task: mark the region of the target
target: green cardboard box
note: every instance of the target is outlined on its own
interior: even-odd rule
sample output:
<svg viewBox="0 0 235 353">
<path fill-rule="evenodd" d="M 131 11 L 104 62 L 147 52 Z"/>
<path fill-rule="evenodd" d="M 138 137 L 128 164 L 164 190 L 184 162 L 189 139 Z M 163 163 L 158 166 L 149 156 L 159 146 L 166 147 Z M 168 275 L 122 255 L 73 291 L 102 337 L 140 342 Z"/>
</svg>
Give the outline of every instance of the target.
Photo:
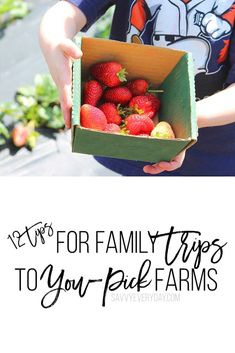
<svg viewBox="0 0 235 353">
<path fill-rule="evenodd" d="M 146 45 L 132 44 L 109 40 L 80 37 L 76 37 L 75 41 L 81 48 L 83 52 L 82 60 L 75 61 L 73 65 L 73 97 L 72 120 L 72 148 L 73 152 L 126 159 L 150 162 L 169 161 L 183 150 L 188 148 L 196 142 L 198 133 L 196 121 L 195 104 L 195 95 L 193 61 L 190 53 L 164 48 L 160 48 Z M 135 78 L 144 78 L 151 82 L 153 88 L 157 87 L 165 92 L 158 95 L 161 100 L 162 104 L 159 114 L 160 120 L 168 121 L 172 126 L 177 138 L 173 140 L 168 140 L 106 133 L 98 131 L 87 129 L 80 126 L 81 86 L 82 82 L 88 79 L 90 66 L 95 63 L 109 60 L 114 60 L 119 62 L 128 70 L 128 80 Z"/>
</svg>

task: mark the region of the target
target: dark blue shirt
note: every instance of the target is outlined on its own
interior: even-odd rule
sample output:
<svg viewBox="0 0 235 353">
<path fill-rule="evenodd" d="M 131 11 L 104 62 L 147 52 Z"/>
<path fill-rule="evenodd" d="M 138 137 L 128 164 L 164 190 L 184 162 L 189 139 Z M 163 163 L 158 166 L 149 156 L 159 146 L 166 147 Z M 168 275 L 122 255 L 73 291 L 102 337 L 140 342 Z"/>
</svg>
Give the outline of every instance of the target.
<svg viewBox="0 0 235 353">
<path fill-rule="evenodd" d="M 106 0 L 68 0 L 73 4 L 79 7 L 87 19 L 87 26 L 82 30 L 86 30 L 111 6 L 116 4 L 111 33 L 111 39 L 160 46 L 192 52 L 194 58 L 196 93 L 198 100 L 210 95 L 235 82 L 235 34 L 234 30 L 235 10 L 235 2 L 228 0 L 169 0 L 118 0 L 114 1 Z M 169 173 L 165 172 L 160 175 L 169 176 L 177 175 L 181 176 L 196 175 L 218 176 L 222 175 L 235 176 L 235 123 L 224 126 L 200 129 L 198 142 L 186 152 L 186 158 L 182 167 L 176 171 Z M 127 161 L 109 158 L 97 157 L 98 161 L 107 167 L 123 175 L 132 176 L 146 175 L 142 170 L 146 162 Z"/>
</svg>

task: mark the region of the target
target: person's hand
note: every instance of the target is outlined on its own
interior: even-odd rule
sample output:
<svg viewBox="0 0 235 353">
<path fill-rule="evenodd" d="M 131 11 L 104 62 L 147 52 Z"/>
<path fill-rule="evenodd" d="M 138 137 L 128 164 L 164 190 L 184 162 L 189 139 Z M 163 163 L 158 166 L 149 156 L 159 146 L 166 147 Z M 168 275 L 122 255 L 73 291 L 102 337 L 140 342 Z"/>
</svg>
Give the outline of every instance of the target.
<svg viewBox="0 0 235 353">
<path fill-rule="evenodd" d="M 185 151 L 183 151 L 172 160 L 173 161 L 167 162 L 161 162 L 151 165 L 146 165 L 143 169 L 143 170 L 146 174 L 150 174 L 155 175 L 159 174 L 165 171 L 169 172 L 172 171 L 173 171 L 181 167 L 183 163 L 185 156 Z"/>
<path fill-rule="evenodd" d="M 87 21 L 85 16 L 77 7 L 66 1 L 58 2 L 48 10 L 41 21 L 39 34 L 40 44 L 51 74 L 58 88 L 62 112 L 64 116 L 66 128 L 70 128 L 71 124 L 71 114 L 72 100 L 71 96 L 72 76 L 72 59 L 80 59 L 82 55 L 81 51 L 71 39 L 84 27 Z"/>
<path fill-rule="evenodd" d="M 45 44 L 44 49 L 44 53 L 46 51 L 45 57 L 51 74 L 58 88 L 61 107 L 62 112 L 64 117 L 66 128 L 70 128 L 71 124 L 71 117 L 72 99 L 71 95 L 72 77 L 72 59 L 80 59 L 82 55 L 81 51 L 72 40 L 68 39 L 64 39 L 52 50 L 49 45 L 47 49 Z"/>
</svg>

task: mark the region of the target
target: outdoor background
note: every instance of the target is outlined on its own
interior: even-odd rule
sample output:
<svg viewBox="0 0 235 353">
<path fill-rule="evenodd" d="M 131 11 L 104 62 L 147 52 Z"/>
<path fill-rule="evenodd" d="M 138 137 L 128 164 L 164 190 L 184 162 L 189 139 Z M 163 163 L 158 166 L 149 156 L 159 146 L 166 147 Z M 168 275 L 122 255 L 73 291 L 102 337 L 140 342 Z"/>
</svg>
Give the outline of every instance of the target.
<svg viewBox="0 0 235 353">
<path fill-rule="evenodd" d="M 38 31 L 40 20 L 47 9 L 58 1 L 52 0 L 33 0 L 29 1 L 19 0 L 0 0 L 0 130 L 0 175 L 11 176 L 88 176 L 117 175 L 99 164 L 90 156 L 71 153 L 70 136 L 70 131 L 65 132 L 62 126 L 63 122 L 58 105 L 57 92 L 47 76 L 35 76 L 48 74 L 48 70 L 40 50 L 38 40 Z M 11 137 L 11 130 L 18 124 L 27 124 L 31 121 L 32 125 L 36 125 L 36 134 L 33 129 L 30 144 L 35 147 L 31 149 L 27 147 L 18 148 L 13 145 Z M 109 37 L 112 9 L 85 35 L 101 37 Z M 32 92 L 37 93 L 35 97 L 31 97 Z M 16 96 L 16 92 L 21 93 Z"/>
</svg>

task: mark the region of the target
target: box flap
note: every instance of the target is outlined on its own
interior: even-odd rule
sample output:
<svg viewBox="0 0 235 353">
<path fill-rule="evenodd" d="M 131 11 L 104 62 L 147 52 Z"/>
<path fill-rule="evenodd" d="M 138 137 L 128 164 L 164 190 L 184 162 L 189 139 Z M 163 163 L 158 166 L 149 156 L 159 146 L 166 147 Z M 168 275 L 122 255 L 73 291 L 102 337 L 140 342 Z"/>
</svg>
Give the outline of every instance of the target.
<svg viewBox="0 0 235 353">
<path fill-rule="evenodd" d="M 139 137 L 130 135 L 110 134 L 98 131 L 86 129 L 79 126 L 75 127 L 75 128 L 74 150 L 81 152 L 79 153 L 93 154 L 100 156 L 114 157 L 123 159 L 144 161 L 152 163 L 156 163 L 160 161 L 169 161 L 187 147 L 191 141 L 187 140 L 164 140 L 160 139 Z"/>
<path fill-rule="evenodd" d="M 165 79 L 184 55 L 185 55 L 185 52 L 181 51 L 147 45 L 143 45 L 110 40 L 83 37 L 82 42 L 83 58 L 82 56 L 83 74 L 83 80 L 88 79 L 89 69 L 94 63 L 109 60 L 114 60 L 119 62 L 128 70 L 128 80 L 139 77 L 143 77 L 153 84 L 154 87 L 159 86 Z M 155 68 L 161 68 L 160 70 Z M 166 60 L 166 55 L 168 59 Z"/>
<path fill-rule="evenodd" d="M 167 121 L 172 125 L 177 137 L 185 139 L 190 138 L 194 140 L 197 140 L 198 131 L 196 119 L 195 98 L 194 72 L 192 55 L 189 53 L 185 53 L 170 74 L 164 81 L 160 87 L 165 92 L 160 95 L 162 106 L 159 115 L 161 120 Z"/>
</svg>

